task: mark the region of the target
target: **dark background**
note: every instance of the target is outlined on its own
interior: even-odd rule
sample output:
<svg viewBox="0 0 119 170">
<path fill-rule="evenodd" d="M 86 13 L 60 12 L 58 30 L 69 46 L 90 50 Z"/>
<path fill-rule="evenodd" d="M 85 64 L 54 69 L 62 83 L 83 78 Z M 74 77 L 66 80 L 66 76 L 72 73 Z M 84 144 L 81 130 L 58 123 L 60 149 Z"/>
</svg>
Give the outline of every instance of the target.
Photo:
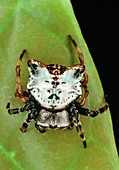
<svg viewBox="0 0 119 170">
<path fill-rule="evenodd" d="M 78 21 L 84 38 L 87 44 L 99 74 L 104 90 L 104 91 L 106 95 L 107 93 L 110 106 L 112 120 L 115 139 L 116 144 L 119 155 L 119 108 L 117 103 L 118 101 L 118 91 L 119 87 L 118 83 L 119 73 L 118 75 L 119 62 L 117 61 L 118 57 L 118 53 L 119 47 L 117 47 L 118 41 L 119 41 L 117 37 L 117 26 L 119 22 L 119 18 L 117 15 L 117 2 L 113 0 L 114 1 L 102 0 L 89 1 L 87 0 L 71 0 L 75 15 Z"/>
</svg>

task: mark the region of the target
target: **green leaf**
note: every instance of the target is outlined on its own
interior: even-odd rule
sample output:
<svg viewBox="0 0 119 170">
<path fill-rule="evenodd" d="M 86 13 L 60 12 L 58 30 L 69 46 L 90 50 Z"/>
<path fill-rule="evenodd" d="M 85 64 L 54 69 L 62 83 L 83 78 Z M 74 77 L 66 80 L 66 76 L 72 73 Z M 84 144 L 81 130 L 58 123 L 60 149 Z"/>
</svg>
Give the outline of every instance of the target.
<svg viewBox="0 0 119 170">
<path fill-rule="evenodd" d="M 27 49 L 27 54 L 23 61 L 21 75 L 23 89 L 25 90 L 28 79 L 27 62 L 28 59 L 36 59 L 47 64 L 52 63 L 62 64 L 67 66 L 75 64 L 79 62 L 75 48 L 68 39 L 67 35 L 71 34 L 78 44 L 85 58 L 86 69 L 89 75 L 89 81 L 88 86 L 90 93 L 85 107 L 96 110 L 105 104 L 103 90 L 98 74 L 80 30 L 79 26 L 74 15 L 70 0 L 51 0 L 53 1 L 45 0 L 33 0 L 35 1 L 27 0 L 7 0 L 5 1 L 1 0 L 0 3 L 0 76 L 0 131 L 1 129 L 0 138 L 0 166 L 2 170 L 10 169 L 15 170 L 45 170 L 43 169 L 52 170 L 96 170 L 119 170 L 119 163 L 114 138 L 111 118 L 109 110 L 93 119 L 88 117 L 81 116 L 82 124 L 84 130 L 88 145 L 87 149 L 84 149 L 81 141 L 76 132 L 75 128 L 72 130 L 57 131 L 51 130 L 43 134 L 38 133 L 34 126 L 34 122 L 31 122 L 26 133 L 21 133 L 19 129 L 20 128 L 28 113 L 24 113 L 17 115 L 10 116 L 7 112 L 6 105 L 10 101 L 13 108 L 23 106 L 23 104 L 14 96 L 15 90 L 15 67 L 18 60 L 19 56 L 23 49 Z"/>
</svg>

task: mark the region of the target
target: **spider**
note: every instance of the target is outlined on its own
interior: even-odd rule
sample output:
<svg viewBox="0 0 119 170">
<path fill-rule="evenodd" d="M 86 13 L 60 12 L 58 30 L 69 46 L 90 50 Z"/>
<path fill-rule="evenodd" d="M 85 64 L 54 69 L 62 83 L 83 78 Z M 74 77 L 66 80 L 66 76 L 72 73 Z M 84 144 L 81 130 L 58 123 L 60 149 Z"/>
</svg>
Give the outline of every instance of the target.
<svg viewBox="0 0 119 170">
<path fill-rule="evenodd" d="M 68 37 L 71 42 L 72 42 L 77 52 L 80 63 L 75 65 L 66 67 L 58 64 L 45 64 L 37 60 L 32 59 L 28 61 L 29 79 L 27 86 L 27 90 L 23 92 L 20 79 L 20 68 L 24 54 L 25 54 L 26 50 L 23 50 L 19 58 L 16 68 L 16 91 L 15 96 L 19 98 L 24 104 L 24 106 L 19 108 L 15 108 L 11 109 L 9 102 L 6 107 L 9 114 L 16 114 L 27 111 L 28 115 L 26 119 L 22 125 L 20 129 L 22 132 L 26 132 L 28 125 L 32 119 L 35 121 L 35 127 L 39 132 L 44 133 L 48 129 L 64 129 L 62 128 L 72 129 L 75 124 L 77 132 L 81 138 L 85 149 L 87 147 L 86 138 L 85 140 L 84 132 L 81 125 L 80 116 L 81 115 L 94 117 L 106 111 L 108 107 L 108 103 L 106 102 L 105 106 L 95 111 L 83 107 L 81 107 L 85 105 L 86 99 L 89 93 L 87 86 L 88 80 L 88 75 L 85 69 L 84 60 L 83 54 L 81 52 L 77 44 L 70 34 Z M 80 98 L 80 102 L 75 101 Z"/>
</svg>

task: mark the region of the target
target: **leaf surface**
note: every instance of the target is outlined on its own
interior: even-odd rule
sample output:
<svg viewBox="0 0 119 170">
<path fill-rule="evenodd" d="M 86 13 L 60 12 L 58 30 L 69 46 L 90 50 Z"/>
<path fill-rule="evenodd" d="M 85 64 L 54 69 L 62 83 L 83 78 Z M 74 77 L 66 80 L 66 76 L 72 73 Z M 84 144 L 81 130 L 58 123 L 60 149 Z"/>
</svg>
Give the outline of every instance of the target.
<svg viewBox="0 0 119 170">
<path fill-rule="evenodd" d="M 76 132 L 75 128 L 72 130 L 57 131 L 51 130 L 44 134 L 38 133 L 34 126 L 34 122 L 31 122 L 26 133 L 22 134 L 19 129 L 27 116 L 27 112 L 20 114 L 11 116 L 7 114 L 6 105 L 10 101 L 12 108 L 24 106 L 14 95 L 15 91 L 15 67 L 18 60 L 19 56 L 23 49 L 27 49 L 27 54 L 23 60 L 23 63 L 21 69 L 22 88 L 25 90 L 28 79 L 27 62 L 30 59 L 36 59 L 47 64 L 51 63 L 55 63 L 68 66 L 79 63 L 76 51 L 66 35 L 71 34 L 78 44 L 85 58 L 86 69 L 89 75 L 89 79 L 88 88 L 90 93 L 85 107 L 95 110 L 99 108 L 105 104 L 103 89 L 96 69 L 75 17 L 71 4 L 69 0 L 52 0 L 52 2 L 47 0 L 42 1 L 40 0 L 29 1 L 19 0 L 7 0 L 5 1 L 1 0 L 0 4 L 0 78 L 0 127 L 1 131 L 0 136 L 0 167 L 4 170 L 8 169 L 17 170 L 45 170 L 43 169 L 52 170 L 96 170 L 119 170 L 119 164 L 114 138 L 111 118 L 109 110 L 93 119 L 88 117 L 81 116 L 82 125 L 84 130 L 88 145 L 88 149 L 84 149 L 81 141 Z"/>
</svg>

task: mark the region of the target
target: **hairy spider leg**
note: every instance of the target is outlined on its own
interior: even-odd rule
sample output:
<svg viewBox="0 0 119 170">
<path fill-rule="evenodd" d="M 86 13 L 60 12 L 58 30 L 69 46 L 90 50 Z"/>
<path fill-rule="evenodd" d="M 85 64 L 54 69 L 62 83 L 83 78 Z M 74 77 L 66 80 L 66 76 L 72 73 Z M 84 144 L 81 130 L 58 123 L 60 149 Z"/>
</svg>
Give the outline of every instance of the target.
<svg viewBox="0 0 119 170">
<path fill-rule="evenodd" d="M 43 133 L 47 131 L 42 127 L 39 125 L 38 126 L 36 122 L 35 125 L 35 126 L 37 130 L 41 133 Z"/>
<path fill-rule="evenodd" d="M 79 119 L 79 113 L 77 109 L 74 104 L 73 104 L 71 108 L 71 112 L 73 117 L 74 125 L 75 123 L 76 129 L 77 131 L 79 136 L 81 137 L 84 147 L 85 149 L 87 146 L 87 145 L 85 137 L 84 132 L 81 125 L 81 121 Z"/>
<path fill-rule="evenodd" d="M 20 112 L 24 112 L 25 111 L 24 108 L 20 107 L 21 108 L 17 108 L 11 109 L 10 107 L 10 103 L 8 103 L 6 107 L 6 108 L 8 111 L 8 112 L 10 115 L 15 114 L 19 114 Z"/>
<path fill-rule="evenodd" d="M 81 83 L 81 87 L 85 88 L 84 89 L 84 97 L 83 95 L 82 99 L 80 103 L 80 106 L 83 106 L 86 102 L 87 97 L 89 93 L 87 86 L 88 80 L 88 73 L 87 75 L 86 71 L 84 71 L 84 75 L 83 76 L 84 78 L 82 82 Z"/>
<path fill-rule="evenodd" d="M 37 113 L 36 109 L 32 109 L 28 115 L 26 119 L 22 125 L 20 129 L 22 132 L 26 132 L 28 125 L 31 121 L 32 120 L 36 118 L 34 117 L 38 114 Z"/>
<path fill-rule="evenodd" d="M 22 125 L 23 126 L 19 129 L 23 132 L 26 132 L 26 130 L 28 126 L 28 125 L 31 121 L 31 120 L 36 118 L 37 114 L 37 109 L 36 111 L 35 106 L 33 102 L 29 103 L 28 102 L 25 106 L 18 108 L 11 109 L 10 107 L 10 103 L 8 103 L 6 107 L 8 111 L 8 113 L 12 115 L 13 114 L 20 114 L 18 113 L 28 111 L 29 112 L 28 116 Z"/>
<path fill-rule="evenodd" d="M 22 61 L 22 59 L 26 51 L 27 50 L 23 50 L 23 52 L 21 54 L 17 63 L 16 70 L 16 89 L 15 96 L 19 98 L 23 103 L 27 103 L 28 101 L 25 97 L 29 96 L 28 95 L 27 92 L 22 90 L 20 78 L 20 68 Z"/>
<path fill-rule="evenodd" d="M 72 42 L 75 47 L 79 57 L 81 64 L 82 65 L 84 65 L 84 58 L 83 54 L 82 54 L 80 49 L 75 41 L 72 37 L 71 35 L 68 35 L 69 38 Z"/>
<path fill-rule="evenodd" d="M 75 47 L 79 57 L 81 63 L 80 66 L 80 71 L 82 68 L 82 72 L 84 72 L 83 75 L 84 78 L 82 82 L 81 83 L 81 87 L 84 87 L 85 92 L 80 104 L 82 106 L 85 104 L 87 96 L 88 96 L 89 92 L 86 85 L 88 82 L 88 75 L 85 69 L 84 62 L 84 57 L 82 53 L 81 52 L 81 51 L 76 42 L 72 37 L 73 36 L 69 35 L 69 38 L 72 42 Z"/>
<path fill-rule="evenodd" d="M 106 102 L 105 106 L 102 107 L 97 110 L 93 111 L 95 110 L 91 110 L 86 108 L 81 108 L 80 103 L 76 102 L 75 101 L 75 105 L 80 115 L 88 116 L 92 117 L 96 117 L 97 115 L 101 114 L 107 110 L 109 106 L 110 105 Z"/>
<path fill-rule="evenodd" d="M 87 97 L 89 93 L 88 89 L 86 84 L 88 83 L 88 75 L 85 70 L 83 77 L 84 77 L 84 79 L 81 83 L 81 87 L 85 88 L 83 89 L 85 90 L 84 95 L 80 103 L 81 106 L 83 106 L 86 102 Z"/>
<path fill-rule="evenodd" d="M 81 87 L 85 86 L 88 82 L 88 75 L 85 69 L 83 75 L 84 79 L 81 81 Z"/>
<path fill-rule="evenodd" d="M 84 105 L 86 102 L 87 97 L 89 93 L 89 92 L 86 85 L 84 87 L 85 92 L 84 93 L 83 99 L 82 97 L 80 104 L 80 107 Z"/>
<path fill-rule="evenodd" d="M 71 131 L 74 126 L 74 124 L 73 119 L 71 115 L 69 115 L 70 125 L 68 127 L 69 131 L 70 129 Z"/>
</svg>

